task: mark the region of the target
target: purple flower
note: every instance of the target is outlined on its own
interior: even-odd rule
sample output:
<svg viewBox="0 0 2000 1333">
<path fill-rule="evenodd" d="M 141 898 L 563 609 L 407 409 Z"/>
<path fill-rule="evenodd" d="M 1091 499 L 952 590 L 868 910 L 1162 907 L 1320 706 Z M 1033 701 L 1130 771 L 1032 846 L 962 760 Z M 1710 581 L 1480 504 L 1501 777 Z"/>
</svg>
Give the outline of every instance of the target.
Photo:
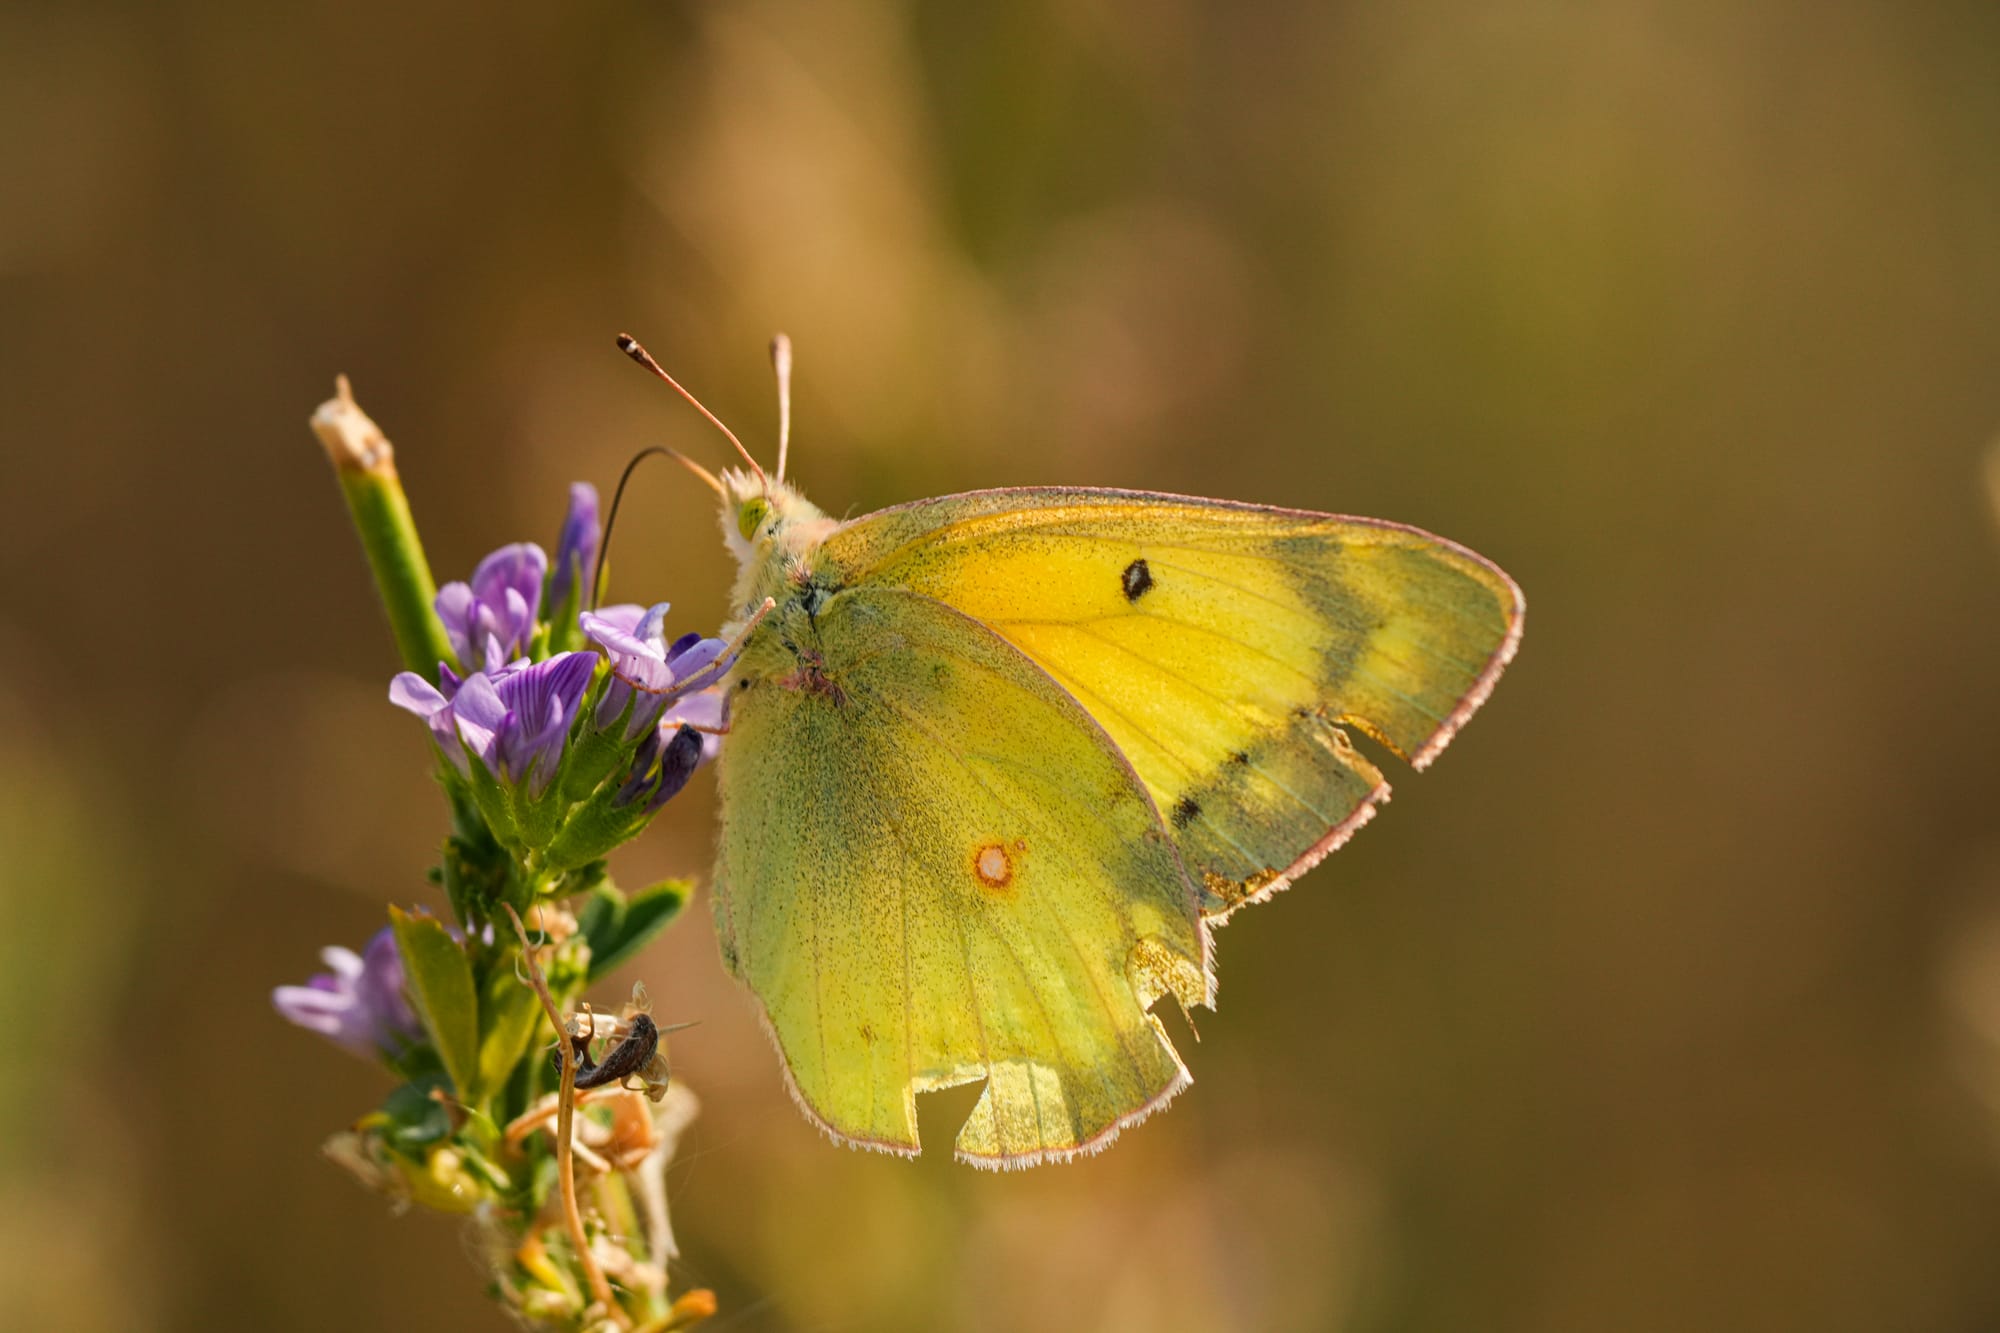
<svg viewBox="0 0 2000 1333">
<path fill-rule="evenodd" d="M 331 972 L 314 976 L 305 985 L 275 987 L 272 997 L 276 1010 L 291 1022 L 326 1036 L 342 1047 L 361 1056 L 394 1056 L 423 1037 L 422 1025 L 404 993 L 403 969 L 391 930 L 386 927 L 374 934 L 360 956 L 339 946 L 325 948 L 320 956 Z"/>
<path fill-rule="evenodd" d="M 581 482 L 571 485 L 569 506 L 559 538 L 546 594 L 546 610 L 551 616 L 565 605 L 574 579 L 579 590 L 577 606 L 589 606 L 594 584 L 595 566 L 601 543 L 598 493 L 592 484 Z"/>
<path fill-rule="evenodd" d="M 596 666 L 596 655 L 571 651 L 537 663 L 517 662 L 490 672 L 475 672 L 461 682 L 445 669 L 442 690 L 412 672 L 401 673 L 390 682 L 389 701 L 426 720 L 437 743 L 461 774 L 468 773 L 466 754 L 476 755 L 491 773 L 511 783 L 530 782 L 530 795 L 540 795 L 556 768 L 565 741 Z"/>
<path fill-rule="evenodd" d="M 434 605 L 460 663 L 468 669 L 494 672 L 525 652 L 533 634 L 548 566 L 546 554 L 536 543 L 519 543 L 499 548 L 480 562 L 469 583 L 451 582 L 438 592 Z"/>
<path fill-rule="evenodd" d="M 440 683 L 436 687 L 415 672 L 402 672 L 391 680 L 389 701 L 426 721 L 440 747 L 463 776 L 468 771 L 452 704 L 464 681 L 444 662 L 439 663 Z M 530 665 L 524 658 L 482 674 L 485 680 L 494 685 Z"/>
<path fill-rule="evenodd" d="M 725 641 L 687 633 L 668 644 L 662 631 L 669 604 L 663 602 L 645 610 L 633 605 L 611 606 L 578 618 L 584 634 L 604 649 L 611 663 L 612 678 L 597 711 L 596 726 L 608 730 L 638 694 L 624 732 L 629 741 L 657 724 L 680 702 L 720 680 L 733 661 Z"/>
<path fill-rule="evenodd" d="M 643 800 L 645 813 L 652 815 L 683 788 L 704 758 L 704 737 L 691 726 L 665 722 L 649 734 L 638 750 L 631 773 L 612 802 L 621 808 Z"/>
<path fill-rule="evenodd" d="M 530 795 L 539 796 L 555 772 L 565 742 L 596 667 L 594 654 L 572 651 L 495 676 L 481 671 L 467 677 L 449 704 L 459 736 L 467 752 L 478 756 L 487 769 L 508 783 L 527 783 Z"/>
<path fill-rule="evenodd" d="M 428 724 L 437 743 L 463 775 L 467 771 L 462 746 L 458 739 L 451 702 L 462 682 L 441 663 L 440 670 L 445 689 L 441 690 L 414 672 L 401 672 L 391 680 L 389 692 L 390 703 L 418 716 Z"/>
</svg>

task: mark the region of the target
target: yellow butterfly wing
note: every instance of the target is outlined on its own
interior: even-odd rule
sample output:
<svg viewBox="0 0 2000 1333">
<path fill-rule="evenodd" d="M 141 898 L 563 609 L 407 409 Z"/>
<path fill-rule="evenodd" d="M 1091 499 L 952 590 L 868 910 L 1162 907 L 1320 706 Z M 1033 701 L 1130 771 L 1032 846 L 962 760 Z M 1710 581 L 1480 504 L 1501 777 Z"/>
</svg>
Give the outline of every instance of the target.
<svg viewBox="0 0 2000 1333">
<path fill-rule="evenodd" d="M 1354 749 L 1342 727 L 1351 725 L 1423 768 L 1483 701 L 1520 640 L 1524 604 L 1518 587 L 1496 566 L 1461 546 L 1412 528 L 1379 521 L 1142 492 L 1038 487 L 977 492 L 882 510 L 838 529 L 823 546 L 828 577 L 841 584 L 903 588 L 944 602 L 991 629 L 1041 666 L 1099 722 L 1148 788 L 1214 919 L 1275 892 L 1344 841 L 1389 793 L 1379 771 Z"/>
<path fill-rule="evenodd" d="M 731 733 L 720 766 L 723 825 L 716 875 L 716 920 L 726 962 L 757 994 L 802 1106 L 834 1136 L 894 1152 L 917 1151 L 916 1093 L 985 1078 L 987 1087 L 956 1141 L 960 1158 L 984 1165 L 1027 1165 L 1091 1149 L 1183 1087 L 1188 1075 L 1149 1006 L 1170 991 L 1184 1005 L 1207 1003 L 1210 977 L 1198 896 L 1142 783 L 1093 719 L 1043 672 L 988 629 L 928 597 L 862 582 L 805 609 L 794 601 L 755 636 L 732 677 Z"/>
</svg>

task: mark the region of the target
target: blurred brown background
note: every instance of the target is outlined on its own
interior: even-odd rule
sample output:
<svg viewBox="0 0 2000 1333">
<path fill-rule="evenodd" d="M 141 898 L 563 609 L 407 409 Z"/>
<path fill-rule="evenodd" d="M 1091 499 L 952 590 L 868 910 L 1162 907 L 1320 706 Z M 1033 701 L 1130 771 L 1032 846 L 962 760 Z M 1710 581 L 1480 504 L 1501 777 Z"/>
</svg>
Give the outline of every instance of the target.
<svg viewBox="0 0 2000 1333">
<path fill-rule="evenodd" d="M 727 1330 L 1970 1330 L 2000 1327 L 2000 692 L 2000 555 L 1980 467 L 2000 413 L 2000 9 L 1981 2 L 1202 4 L 583 0 L 482 5 L 88 1 L 0 10 L 0 497 L 0 1327 L 91 1330 L 498 1329 L 459 1229 L 431 1215 L 396 1218 L 315 1154 L 318 1141 L 380 1098 L 382 1076 L 274 1017 L 267 995 L 414 898 L 442 821 L 420 727 L 383 700 L 395 658 L 307 416 L 343 369 L 393 438 L 441 580 L 507 539 L 553 540 L 568 479 L 609 481 L 632 450 L 664 441 L 719 462 L 722 442 L 610 346 L 628 327 L 765 453 L 774 431 L 764 340 L 783 327 L 799 347 L 797 478 L 836 513 L 957 489 L 1041 481 L 1140 485 L 1400 518 L 1472 543 L 1521 579 L 1533 609 L 1524 651 L 1485 714 L 1354 846 L 1219 937 L 1223 989 L 1178 1104 L 1090 1162 L 1005 1178 L 836 1150 L 806 1126 L 696 910 L 633 970 L 677 1020 L 676 1067 L 707 1107 L 672 1182 L 688 1280 L 718 1288 Z M 617 553 L 621 596 L 674 599 L 682 628 L 716 623 L 727 572 L 707 494 L 666 468 L 642 476 Z M 623 879 L 706 870 L 714 814 L 704 778 L 622 860 Z M 949 1109 L 926 1105 L 926 1138 L 948 1143 Z"/>
</svg>

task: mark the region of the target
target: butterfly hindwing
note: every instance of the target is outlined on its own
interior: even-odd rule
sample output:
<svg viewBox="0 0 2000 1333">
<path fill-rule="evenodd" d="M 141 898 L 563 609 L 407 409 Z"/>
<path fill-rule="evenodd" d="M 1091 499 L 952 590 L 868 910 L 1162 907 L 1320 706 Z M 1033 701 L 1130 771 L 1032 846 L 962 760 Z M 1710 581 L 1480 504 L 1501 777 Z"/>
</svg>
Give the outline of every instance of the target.
<svg viewBox="0 0 2000 1333">
<path fill-rule="evenodd" d="M 1187 1074 L 1148 1005 L 1171 991 L 1183 1004 L 1206 1003 L 1210 987 L 1199 897 L 1142 782 L 1085 709 L 996 633 L 930 598 L 864 581 L 763 632 L 738 666 L 721 778 L 725 820 L 716 875 L 716 915 L 726 960 L 759 997 L 802 1104 L 834 1135 L 893 1151 L 916 1151 L 915 1093 L 985 1078 L 987 1086 L 956 1142 L 960 1156 L 988 1165 L 1022 1165 L 1089 1149 L 1178 1090 Z"/>
<path fill-rule="evenodd" d="M 1204 893 L 1204 911 L 1214 918 L 1281 888 L 1367 819 L 1389 788 L 1342 728 L 1351 726 L 1423 767 L 1485 696 L 1518 640 L 1522 615 L 1519 588 L 1484 558 L 1425 532 L 1385 522 L 1147 493 L 1049 488 L 979 492 L 902 506 L 853 521 L 830 536 L 822 552 L 833 577 L 846 584 L 904 588 L 947 603 L 1020 648 L 1082 704 L 1130 759 Z"/>
</svg>

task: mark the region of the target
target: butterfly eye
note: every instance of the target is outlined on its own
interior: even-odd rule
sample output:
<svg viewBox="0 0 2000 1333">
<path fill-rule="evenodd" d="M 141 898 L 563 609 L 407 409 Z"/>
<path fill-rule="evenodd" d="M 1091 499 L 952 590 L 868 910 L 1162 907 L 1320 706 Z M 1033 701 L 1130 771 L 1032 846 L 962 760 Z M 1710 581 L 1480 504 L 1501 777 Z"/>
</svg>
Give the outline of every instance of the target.
<svg viewBox="0 0 2000 1333">
<path fill-rule="evenodd" d="M 737 525 L 740 533 L 746 540 L 752 537 L 769 513 L 769 504 L 763 498 L 752 498 L 740 507 L 737 518 Z"/>
</svg>

